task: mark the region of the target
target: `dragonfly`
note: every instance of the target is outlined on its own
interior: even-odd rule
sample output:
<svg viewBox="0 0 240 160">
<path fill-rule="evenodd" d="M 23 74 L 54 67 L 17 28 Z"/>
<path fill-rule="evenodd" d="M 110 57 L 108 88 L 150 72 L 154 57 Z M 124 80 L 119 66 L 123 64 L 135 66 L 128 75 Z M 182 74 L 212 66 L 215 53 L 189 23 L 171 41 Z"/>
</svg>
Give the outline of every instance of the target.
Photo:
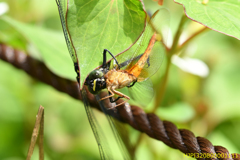
<svg viewBox="0 0 240 160">
<path fill-rule="evenodd" d="M 167 10 L 162 9 L 155 12 L 145 28 L 145 30 L 139 40 L 138 47 L 134 50 L 130 50 L 116 57 L 108 50 L 104 48 L 103 55 L 103 61 L 102 66 L 98 69 L 91 71 L 84 84 L 88 86 L 88 90 L 93 94 L 97 94 L 104 89 L 107 89 L 109 95 L 98 100 L 101 101 L 109 98 L 110 102 L 114 103 L 121 98 L 127 99 L 113 107 L 116 107 L 124 104 L 130 100 L 130 97 L 117 90 L 125 87 L 132 88 L 130 87 L 136 88 L 133 90 L 129 90 L 136 93 L 132 93 L 132 97 L 135 97 L 136 100 L 141 101 L 144 99 L 143 96 L 148 96 L 150 97 L 149 101 L 153 97 L 152 94 L 153 91 L 151 87 L 151 83 L 148 79 L 157 72 L 161 65 L 163 61 L 164 53 L 163 51 L 158 51 L 157 49 L 160 43 L 157 44 L 157 42 L 162 42 L 163 33 L 161 33 L 164 27 L 168 23 L 163 22 L 164 25 L 156 25 L 156 23 L 159 23 L 159 19 L 166 21 L 169 19 L 169 14 Z M 106 54 L 109 53 L 116 64 L 113 68 L 110 68 L 106 61 Z M 116 94 L 119 97 L 113 101 L 113 98 Z M 137 99 L 135 95 L 139 95 Z M 165 34 L 166 37 L 167 30 Z M 139 84 L 136 86 L 134 85 Z"/>
<path fill-rule="evenodd" d="M 102 160 L 109 160 L 114 159 L 114 157 L 110 151 L 110 149 L 103 131 L 100 126 L 88 102 L 87 94 L 88 94 L 84 87 L 83 87 L 80 93 L 81 93 L 82 98 L 84 105 L 86 113 L 87 113 L 88 119 L 98 145 L 100 156 Z M 73 46 L 70 40 L 70 37 L 67 30 L 66 20 L 65 18 L 66 10 L 65 6 L 66 4 L 65 0 L 56 0 L 56 2 L 58 9 L 62 27 L 64 35 L 68 50 L 74 64 L 74 68 L 76 73 L 77 73 L 77 77 L 76 78 L 79 85 L 79 82 L 80 76 L 79 72 L 77 55 L 75 54 Z M 127 159 L 132 159 L 126 150 L 126 149 L 117 131 L 116 125 L 112 118 L 112 117 L 116 117 L 116 119 L 118 115 L 118 111 L 116 109 L 110 110 L 106 110 L 106 109 L 103 102 L 100 102 L 99 104 L 102 110 L 107 116 L 107 118 L 110 126 L 112 130 L 120 151 L 122 155 L 122 159 L 129 160 Z M 99 95 L 96 95 L 96 99 L 100 99 Z M 127 105 L 126 105 L 127 108 L 131 107 Z M 130 111 L 130 109 L 127 109 L 128 110 Z M 131 114 L 131 112 L 128 113 Z"/>
<path fill-rule="evenodd" d="M 133 88 L 140 88 L 143 86 L 145 86 L 141 88 L 150 88 L 152 87 L 145 87 L 149 84 L 144 82 L 152 75 L 158 70 L 162 62 L 163 58 L 163 52 L 156 51 L 155 46 L 159 46 L 155 42 L 159 39 L 159 35 L 163 36 L 163 34 L 158 34 L 161 32 L 155 32 L 154 26 L 152 24 L 156 18 L 152 18 L 145 29 L 144 33 L 141 37 L 136 44 L 137 47 L 130 48 L 127 52 L 116 57 L 108 50 L 104 48 L 103 55 L 103 62 L 101 66 L 97 69 L 92 71 L 88 76 L 84 84 L 87 86 L 89 92 L 95 95 L 103 112 L 111 115 L 117 117 L 117 108 L 115 102 L 121 98 L 130 99 L 128 96 L 116 90 L 122 88 L 126 87 Z M 111 153 L 109 153 L 109 148 L 102 130 L 96 118 L 89 105 L 87 97 L 87 92 L 83 86 L 81 93 L 88 119 L 92 129 L 99 148 L 101 159 L 113 159 Z M 65 5 L 66 5 L 65 0 L 56 0 L 59 12 L 60 18 L 67 47 L 73 62 L 75 70 L 77 74 L 77 78 L 78 84 L 80 77 L 79 72 L 77 55 L 74 51 L 67 29 L 66 21 L 65 16 L 66 12 Z M 115 123 L 112 121 L 111 117 L 107 116 L 114 135 L 121 151 L 124 159 L 131 159 L 126 150 L 116 129 Z M 110 95 L 103 97 L 99 97 L 99 92 L 106 88 L 109 91 Z M 159 17 L 159 15 L 164 15 L 163 17 L 168 17 L 169 13 L 162 10 L 160 14 L 158 12 L 152 17 Z M 113 106 L 107 109 L 103 101 L 106 101 L 108 98 Z M 113 61 L 107 61 L 107 53 L 111 55 Z M 124 104 L 125 107 L 129 107 L 129 104 L 125 101 L 119 105 Z M 114 94 L 118 95 L 118 98 L 114 99 Z M 150 34 L 151 35 L 149 43 L 147 42 Z M 162 28 L 161 24 L 157 29 Z M 169 18 L 163 18 L 165 20 Z M 116 77 L 120 77 L 117 80 Z M 147 43 L 147 49 L 145 48 L 146 46 Z"/>
</svg>

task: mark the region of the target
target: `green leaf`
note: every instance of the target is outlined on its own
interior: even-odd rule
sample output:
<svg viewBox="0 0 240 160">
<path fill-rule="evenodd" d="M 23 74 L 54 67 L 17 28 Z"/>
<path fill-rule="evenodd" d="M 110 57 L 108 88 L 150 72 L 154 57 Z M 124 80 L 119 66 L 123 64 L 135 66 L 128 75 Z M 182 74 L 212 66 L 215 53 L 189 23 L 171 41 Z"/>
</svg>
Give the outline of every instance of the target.
<svg viewBox="0 0 240 160">
<path fill-rule="evenodd" d="M 41 28 L 31 25 L 25 24 L 23 23 L 10 18 L 10 17 L 5 16 L 1 19 L 6 22 L 13 27 L 21 34 L 26 38 L 26 40 L 33 44 L 38 51 L 39 51 L 39 55 L 33 57 L 38 58 L 40 58 L 47 66 L 50 70 L 59 76 L 73 80 L 76 80 L 76 73 L 75 73 L 73 68 L 73 64 L 70 57 L 69 56 L 66 45 L 65 44 L 64 38 L 61 32 L 57 32 Z"/>
<path fill-rule="evenodd" d="M 229 117 L 229 119 L 225 119 L 224 121 L 218 122 L 218 125 L 214 128 L 213 132 L 209 135 L 208 139 L 214 144 L 220 144 L 228 149 L 232 153 L 239 153 L 240 143 L 240 141 L 238 137 L 240 133 L 239 123 L 240 121 L 239 117 Z"/>
<path fill-rule="evenodd" d="M 8 44 L 9 45 L 13 47 L 14 48 L 22 50 L 26 50 L 27 43 L 24 37 L 17 31 L 12 27 L 10 27 L 8 23 L 5 22 L 0 19 L 0 43 Z"/>
<path fill-rule="evenodd" d="M 208 4 L 204 4 L 199 0 L 175 0 L 175 2 L 176 2 L 183 5 L 184 6 L 186 15 L 191 19 L 200 23 L 214 30 L 233 37 L 240 39 L 240 8 L 239 1 L 233 0 L 209 0 Z"/>
<path fill-rule="evenodd" d="M 183 123 L 188 121 L 194 117 L 195 113 L 192 106 L 191 106 L 187 103 L 183 102 L 179 102 L 167 107 L 159 107 L 157 111 L 157 114 L 164 119 L 171 119 L 171 121 L 181 122 Z"/>
<path fill-rule="evenodd" d="M 67 15 L 67 24 L 71 39 L 74 47 L 77 54 L 80 68 L 81 79 L 80 80 L 80 86 L 84 86 L 82 85 L 90 71 L 100 66 L 103 58 L 102 53 L 104 49 L 107 49 L 115 55 L 119 54 L 134 44 L 140 35 L 144 28 L 146 14 L 143 8 L 141 1 L 137 0 L 121 0 L 117 1 L 101 0 L 102 1 L 94 0 L 90 1 L 88 0 L 76 1 L 70 0 Z M 111 57 L 109 55 L 108 59 L 109 61 Z"/>
</svg>

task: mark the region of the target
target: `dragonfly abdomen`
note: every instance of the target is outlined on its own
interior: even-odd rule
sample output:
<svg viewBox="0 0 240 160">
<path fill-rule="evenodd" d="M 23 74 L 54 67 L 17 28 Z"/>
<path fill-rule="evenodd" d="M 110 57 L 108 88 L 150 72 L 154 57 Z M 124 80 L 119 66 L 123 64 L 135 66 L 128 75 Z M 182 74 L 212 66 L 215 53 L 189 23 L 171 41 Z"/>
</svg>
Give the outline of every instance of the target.
<svg viewBox="0 0 240 160">
<path fill-rule="evenodd" d="M 141 73 L 142 70 L 148 59 L 154 45 L 156 40 L 156 33 L 154 33 L 149 42 L 149 44 L 145 52 L 144 53 L 135 65 L 133 66 L 128 70 L 126 71 L 130 74 L 135 75 L 133 76 L 138 77 Z"/>
</svg>

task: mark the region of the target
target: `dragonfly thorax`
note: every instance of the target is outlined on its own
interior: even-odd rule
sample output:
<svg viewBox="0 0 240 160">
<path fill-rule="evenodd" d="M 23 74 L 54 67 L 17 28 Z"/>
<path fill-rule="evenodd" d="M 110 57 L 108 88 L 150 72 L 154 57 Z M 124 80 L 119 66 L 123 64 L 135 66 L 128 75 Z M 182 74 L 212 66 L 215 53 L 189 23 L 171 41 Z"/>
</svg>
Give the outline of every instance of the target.
<svg viewBox="0 0 240 160">
<path fill-rule="evenodd" d="M 107 89 L 108 87 L 116 89 L 120 89 L 130 85 L 132 82 L 137 81 L 137 79 L 134 75 L 130 74 L 127 72 L 123 70 L 117 70 L 113 69 L 109 71 L 104 75 L 106 81 L 106 85 Z"/>
</svg>

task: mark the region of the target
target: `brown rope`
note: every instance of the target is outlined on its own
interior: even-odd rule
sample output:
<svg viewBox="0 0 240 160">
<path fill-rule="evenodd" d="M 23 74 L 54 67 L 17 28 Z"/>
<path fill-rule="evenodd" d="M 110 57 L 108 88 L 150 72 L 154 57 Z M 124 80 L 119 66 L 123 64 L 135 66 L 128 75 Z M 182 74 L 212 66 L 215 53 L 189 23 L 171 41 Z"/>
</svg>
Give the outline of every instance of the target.
<svg viewBox="0 0 240 160">
<path fill-rule="evenodd" d="M 118 116 L 113 116 L 122 122 L 127 123 L 136 129 L 147 134 L 149 136 L 155 139 L 159 140 L 163 142 L 167 145 L 172 148 L 178 149 L 182 152 L 187 154 L 200 160 L 208 159 L 231 160 L 240 160 L 240 154 L 230 154 L 227 149 L 221 146 L 213 146 L 211 142 L 206 139 L 202 137 L 196 137 L 191 131 L 184 129 L 179 129 L 172 123 L 168 121 L 161 121 L 158 116 L 152 113 L 146 113 L 140 108 L 136 106 L 130 106 L 130 111 L 126 110 L 126 106 L 123 105 L 118 107 Z M 59 77 L 50 71 L 43 63 L 32 58 L 28 56 L 23 52 L 15 50 L 10 47 L 0 43 L 0 59 L 1 59 L 24 71 L 34 78 L 52 86 L 56 89 L 62 92 L 69 94 L 73 98 L 82 100 L 79 91 L 77 82 L 72 81 Z M 98 103 L 93 95 L 88 92 L 87 94 L 89 102 L 91 106 L 100 110 Z M 112 105 L 109 102 L 106 106 L 107 107 Z M 215 156 L 217 157 L 212 157 L 204 158 L 207 156 Z M 123 102 L 120 99 L 118 102 L 119 103 Z"/>
</svg>

